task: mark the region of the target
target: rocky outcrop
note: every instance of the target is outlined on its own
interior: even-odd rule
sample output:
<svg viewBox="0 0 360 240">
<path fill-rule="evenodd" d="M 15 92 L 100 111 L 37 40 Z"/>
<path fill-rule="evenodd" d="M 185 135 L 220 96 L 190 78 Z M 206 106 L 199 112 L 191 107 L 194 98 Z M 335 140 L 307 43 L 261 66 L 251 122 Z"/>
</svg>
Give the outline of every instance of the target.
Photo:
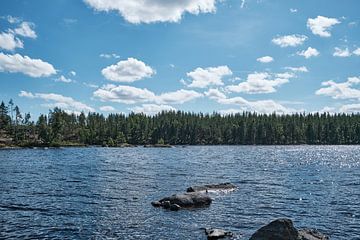
<svg viewBox="0 0 360 240">
<path fill-rule="evenodd" d="M 208 240 L 221 239 L 221 238 L 230 237 L 234 235 L 230 232 L 220 229 L 204 229 Z"/>
<path fill-rule="evenodd" d="M 188 188 L 187 187 L 187 192 L 202 192 L 219 191 L 232 191 L 236 189 L 236 186 L 230 183 L 222 183 L 220 184 L 213 184 L 198 186 L 192 186 Z"/>
<path fill-rule="evenodd" d="M 297 230 L 294 226 L 292 221 L 289 219 L 278 219 L 274 221 L 256 231 L 251 237 L 250 240 L 328 240 L 329 238 L 325 235 L 321 233 L 316 230 L 308 229 Z"/>
<path fill-rule="evenodd" d="M 157 201 L 150 203 L 155 207 L 163 207 L 163 208 L 171 210 L 176 211 L 182 208 L 183 208 L 206 207 L 210 205 L 212 201 L 212 199 L 206 194 L 201 193 L 197 192 L 192 192 L 194 193 L 175 194 Z"/>
</svg>

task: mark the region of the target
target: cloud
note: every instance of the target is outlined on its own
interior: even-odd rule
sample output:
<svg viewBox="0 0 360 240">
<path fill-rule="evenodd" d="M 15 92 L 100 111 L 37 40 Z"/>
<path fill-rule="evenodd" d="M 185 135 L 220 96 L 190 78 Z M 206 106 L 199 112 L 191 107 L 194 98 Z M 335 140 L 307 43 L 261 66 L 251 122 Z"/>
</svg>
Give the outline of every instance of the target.
<svg viewBox="0 0 360 240">
<path fill-rule="evenodd" d="M 31 77 L 46 77 L 57 73 L 53 66 L 49 63 L 45 62 L 40 59 L 32 59 L 27 56 L 22 56 L 19 54 L 9 55 L 11 54 L 5 54 L 0 52 L 0 72 L 22 73 Z"/>
<path fill-rule="evenodd" d="M 6 20 L 10 23 L 13 24 L 21 22 L 21 19 L 17 17 L 14 17 L 10 15 L 6 16 L 4 16 L 0 17 L 1 18 Z"/>
<path fill-rule="evenodd" d="M 111 106 L 102 106 L 99 108 L 101 111 L 108 112 L 114 112 L 115 110 L 115 108 Z"/>
<path fill-rule="evenodd" d="M 300 67 L 285 67 L 285 69 L 295 72 L 309 72 L 307 68 L 308 67 L 302 66 Z"/>
<path fill-rule="evenodd" d="M 360 56 L 360 48 L 358 48 L 352 52 L 354 53 L 352 54 L 359 56 Z"/>
<path fill-rule="evenodd" d="M 294 35 L 290 35 L 282 36 L 272 39 L 272 42 L 275 44 L 280 46 L 281 47 L 295 47 L 303 44 L 308 38 L 308 37 L 304 35 L 292 34 Z"/>
<path fill-rule="evenodd" d="M 201 13 L 212 13 L 216 11 L 216 0 L 176 0 L 172 1 L 156 0 L 131 1 L 125 0 L 84 0 L 88 5 L 98 11 L 116 11 L 127 21 L 134 24 L 144 23 L 165 22 L 179 22 L 181 19 L 184 13 L 188 13 L 197 15 Z"/>
<path fill-rule="evenodd" d="M 222 85 L 224 84 L 222 80 L 223 77 L 232 75 L 232 71 L 227 67 L 229 66 L 217 66 L 219 67 L 215 67 L 201 68 L 199 67 L 192 71 L 187 73 L 187 76 L 191 78 L 192 82 L 188 85 L 188 87 L 201 88 L 206 88 L 207 86 L 214 85 Z"/>
<path fill-rule="evenodd" d="M 360 82 L 360 77 L 349 77 L 347 81 L 342 83 L 337 83 L 331 80 L 330 81 L 322 82 L 322 86 L 325 86 L 316 91 L 316 95 L 322 95 L 331 97 L 334 99 L 359 99 L 360 101 L 360 90 L 352 87 L 355 85 L 358 85 Z"/>
<path fill-rule="evenodd" d="M 77 112 L 81 111 L 90 112 L 94 112 L 95 110 L 91 107 L 81 102 L 74 100 L 73 98 L 64 96 L 59 94 L 51 93 L 34 93 L 23 91 L 22 90 L 19 94 L 20 97 L 24 97 L 32 99 L 41 99 L 46 101 L 47 102 L 51 102 L 47 104 L 43 104 L 42 106 L 51 108 L 58 107 L 64 110 L 71 112 Z"/>
<path fill-rule="evenodd" d="M 114 53 L 103 53 L 99 55 L 99 57 L 108 59 L 112 58 L 119 59 L 120 57 L 120 56 Z"/>
<path fill-rule="evenodd" d="M 0 48 L 3 49 L 10 51 L 12 51 L 16 48 L 23 48 L 23 46 L 24 46 L 22 41 L 14 36 L 15 35 L 11 33 L 7 33 L 3 32 L 1 33 L 0 34 Z"/>
<path fill-rule="evenodd" d="M 84 85 L 87 87 L 94 88 L 98 88 L 99 86 L 95 84 L 83 82 L 83 86 Z"/>
<path fill-rule="evenodd" d="M 76 72 L 75 71 L 71 71 L 70 70 L 69 75 L 74 76 L 76 76 Z"/>
<path fill-rule="evenodd" d="M 290 8 L 290 12 L 293 13 L 299 12 L 298 11 L 298 10 L 293 8 Z"/>
<path fill-rule="evenodd" d="M 172 92 L 168 92 L 157 95 L 151 91 L 144 89 L 134 87 L 130 86 L 119 86 L 108 84 L 99 89 L 94 92 L 94 97 L 98 98 L 102 101 L 107 102 L 115 102 L 128 104 L 145 103 L 170 104 L 181 104 L 192 100 L 201 97 L 203 95 L 195 91 L 182 89 Z"/>
<path fill-rule="evenodd" d="M 73 80 L 69 78 L 64 77 L 66 76 L 61 75 L 60 77 L 55 79 L 56 82 L 60 82 L 69 83 L 73 82 Z"/>
<path fill-rule="evenodd" d="M 359 113 L 360 111 L 360 104 L 347 104 L 340 107 L 340 112 L 349 113 Z"/>
<path fill-rule="evenodd" d="M 137 103 L 153 101 L 156 97 L 154 93 L 146 89 L 142 89 L 130 86 L 118 86 L 110 84 L 108 84 L 97 90 L 92 94 L 96 97 L 105 102 L 115 102 L 129 104 L 133 104 Z"/>
<path fill-rule="evenodd" d="M 159 103 L 172 104 L 181 104 L 192 100 L 203 96 L 203 95 L 197 92 L 192 90 L 187 90 L 181 89 L 173 92 L 169 92 L 161 94 L 158 96 L 156 96 L 155 102 Z"/>
<path fill-rule="evenodd" d="M 169 105 L 165 105 L 149 104 L 142 104 L 142 106 L 138 106 L 128 109 L 136 113 L 143 113 L 147 115 L 155 115 L 160 112 L 165 111 L 175 111 L 177 110 L 173 107 Z"/>
<path fill-rule="evenodd" d="M 270 93 L 276 92 L 276 88 L 290 81 L 288 79 L 294 77 L 294 75 L 290 73 L 278 74 L 270 74 L 265 72 L 261 72 L 259 73 L 255 72 L 248 75 L 246 82 L 242 82 L 237 85 L 230 85 L 226 87 L 227 90 L 233 92 L 242 92 L 251 94 Z"/>
<path fill-rule="evenodd" d="M 270 114 L 274 113 L 281 114 L 285 114 L 297 112 L 295 109 L 285 107 L 279 103 L 278 103 L 273 100 L 269 100 L 249 101 L 244 99 L 244 98 L 239 97 L 235 97 L 233 98 L 223 99 L 219 99 L 218 102 L 222 104 L 240 105 L 239 106 L 239 108 L 235 109 L 234 108 L 222 110 L 220 110 L 220 113 L 224 115 L 231 114 L 240 113 L 245 111 L 252 112 L 254 111 L 259 113 Z"/>
<path fill-rule="evenodd" d="M 336 47 L 335 48 L 335 52 L 334 50 L 333 56 L 338 57 L 350 57 L 352 54 L 349 50 L 348 48 L 343 49 Z"/>
<path fill-rule="evenodd" d="M 309 49 L 297 52 L 297 55 L 303 56 L 307 59 L 309 58 L 318 56 L 320 54 L 318 50 L 314 48 L 310 47 L 307 48 Z"/>
<path fill-rule="evenodd" d="M 269 63 L 274 61 L 274 59 L 270 56 L 266 56 L 258 58 L 257 57 L 257 61 L 263 63 Z"/>
<path fill-rule="evenodd" d="M 33 23 L 29 22 L 22 22 L 19 27 L 9 31 L 13 33 L 15 33 L 14 34 L 34 39 L 38 37 L 33 29 L 35 25 Z"/>
<path fill-rule="evenodd" d="M 132 82 L 143 79 L 144 78 L 148 78 L 155 74 L 157 72 L 151 68 L 152 67 L 146 65 L 145 63 L 134 58 L 128 58 L 127 60 L 123 60 L 114 65 L 111 65 L 105 68 L 101 71 L 104 77 L 109 80 L 117 82 Z"/>
<path fill-rule="evenodd" d="M 247 0 L 241 0 L 241 4 L 240 7 L 243 8 L 244 8 L 246 1 Z"/>
<path fill-rule="evenodd" d="M 333 25 L 339 24 L 340 22 L 338 19 L 334 18 L 329 18 L 322 16 L 317 16 L 317 17 L 313 19 L 309 18 L 307 22 L 307 27 L 311 30 L 314 35 L 317 35 L 321 37 L 330 37 L 331 35 L 330 31 Z"/>
<path fill-rule="evenodd" d="M 204 93 L 205 95 L 206 96 L 210 98 L 211 99 L 216 99 L 214 100 L 221 99 L 225 99 L 226 97 L 226 95 L 224 93 L 217 89 L 210 89 Z"/>
</svg>

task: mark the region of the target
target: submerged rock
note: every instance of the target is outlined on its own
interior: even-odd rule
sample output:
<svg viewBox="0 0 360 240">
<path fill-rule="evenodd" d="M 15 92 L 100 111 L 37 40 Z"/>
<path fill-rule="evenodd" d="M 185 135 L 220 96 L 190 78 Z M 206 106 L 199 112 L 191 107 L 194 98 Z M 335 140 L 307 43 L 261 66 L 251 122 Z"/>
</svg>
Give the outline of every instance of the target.
<svg viewBox="0 0 360 240">
<path fill-rule="evenodd" d="M 329 237 L 323 234 L 316 230 L 312 229 L 301 229 L 298 231 L 299 235 L 299 240 L 329 240 Z"/>
<path fill-rule="evenodd" d="M 187 187 L 187 192 L 200 192 L 217 191 L 231 191 L 236 189 L 236 186 L 230 183 L 222 183 L 220 184 L 211 184 L 199 186 L 192 186 L 188 188 Z"/>
<path fill-rule="evenodd" d="M 268 224 L 269 225 L 264 226 L 258 230 L 251 236 L 250 240 L 329 240 L 329 237 L 321 233 L 316 230 L 310 229 L 302 229 L 298 230 L 294 227 L 293 222 L 289 219 L 277 219 Z"/>
<path fill-rule="evenodd" d="M 293 222 L 289 219 L 278 219 L 274 221 L 273 221 L 267 225 L 262 227 L 258 230 L 251 236 L 250 240 L 298 240 L 298 233 L 297 229 L 293 226 Z"/>
<path fill-rule="evenodd" d="M 220 229 L 205 229 L 205 233 L 208 239 L 219 239 L 227 237 L 230 237 L 234 235 L 230 232 Z"/>
</svg>

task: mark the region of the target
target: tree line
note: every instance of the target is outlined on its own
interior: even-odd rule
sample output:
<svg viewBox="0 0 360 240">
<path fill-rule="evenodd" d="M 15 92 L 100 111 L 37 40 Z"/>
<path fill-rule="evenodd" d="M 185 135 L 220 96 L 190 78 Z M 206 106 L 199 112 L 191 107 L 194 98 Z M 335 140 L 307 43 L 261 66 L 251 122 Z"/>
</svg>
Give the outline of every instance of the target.
<svg viewBox="0 0 360 240">
<path fill-rule="evenodd" d="M 16 107 L 12 100 L 7 104 L 0 102 L 0 144 L 10 144 L 20 146 L 47 146 L 86 145 L 120 146 L 125 144 L 140 145 L 163 143 L 173 145 L 272 145 L 279 144 L 283 145 L 292 144 L 360 144 L 360 114 L 298 113 L 289 115 L 267 114 L 261 114 L 249 112 L 227 115 L 221 115 L 215 112 L 211 114 L 196 113 L 177 111 L 161 112 L 154 116 L 131 113 L 127 115 L 118 113 L 105 116 L 99 113 L 82 113 L 78 115 L 56 108 L 50 110 L 48 114 L 41 114 L 36 121 L 32 121 L 30 113 L 23 114 L 17 105 Z"/>
</svg>

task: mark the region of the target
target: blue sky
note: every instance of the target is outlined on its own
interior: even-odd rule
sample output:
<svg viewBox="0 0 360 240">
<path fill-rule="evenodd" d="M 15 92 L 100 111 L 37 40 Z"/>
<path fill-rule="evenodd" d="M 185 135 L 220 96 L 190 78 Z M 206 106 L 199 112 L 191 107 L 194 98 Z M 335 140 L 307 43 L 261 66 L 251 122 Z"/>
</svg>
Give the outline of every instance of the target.
<svg viewBox="0 0 360 240">
<path fill-rule="evenodd" d="M 93 111 L 104 112 L 144 112 L 150 115 L 162 110 L 176 110 L 229 113 L 243 111 L 290 113 L 303 111 L 360 112 L 360 20 L 358 12 L 360 2 L 356 0 L 341 1 L 337 0 L 245 0 L 176 0 L 172 1 L 158 0 L 129 1 L 125 0 L 27 0 L 2 0 L 0 6 L 0 99 L 8 101 L 11 97 L 24 111 L 37 115 L 57 106 L 70 112 Z"/>
</svg>

